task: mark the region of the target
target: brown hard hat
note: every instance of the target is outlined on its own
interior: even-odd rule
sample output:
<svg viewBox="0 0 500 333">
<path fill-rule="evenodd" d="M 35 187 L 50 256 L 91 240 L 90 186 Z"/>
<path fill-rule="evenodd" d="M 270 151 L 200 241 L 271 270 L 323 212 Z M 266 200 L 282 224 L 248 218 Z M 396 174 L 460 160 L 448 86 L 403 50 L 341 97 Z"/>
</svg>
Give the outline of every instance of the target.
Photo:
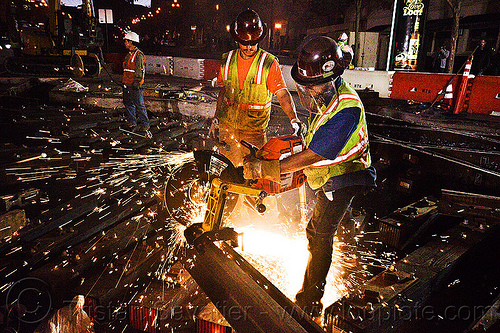
<svg viewBox="0 0 500 333">
<path fill-rule="evenodd" d="M 344 70 L 350 61 L 344 54 L 341 49 L 334 40 L 326 36 L 313 36 L 305 41 L 300 49 L 298 59 L 292 68 L 291 73 L 293 79 L 298 83 L 302 85 L 314 85 L 324 83 L 335 79 L 342 75 Z"/>
<path fill-rule="evenodd" d="M 230 30 L 232 37 L 239 43 L 244 45 L 255 44 L 261 41 L 266 36 L 267 32 L 267 25 L 262 22 L 258 14 L 254 10 L 247 9 L 239 14 L 236 19 L 231 25 Z"/>
</svg>

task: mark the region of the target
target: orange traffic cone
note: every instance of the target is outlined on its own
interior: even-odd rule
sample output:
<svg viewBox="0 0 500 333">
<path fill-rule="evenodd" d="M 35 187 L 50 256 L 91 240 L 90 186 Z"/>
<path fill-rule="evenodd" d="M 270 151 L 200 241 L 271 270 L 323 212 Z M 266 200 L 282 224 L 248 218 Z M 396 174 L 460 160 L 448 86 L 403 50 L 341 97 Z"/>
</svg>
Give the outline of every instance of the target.
<svg viewBox="0 0 500 333">
<path fill-rule="evenodd" d="M 470 71 L 473 59 L 473 55 L 470 55 L 470 56 L 467 61 L 465 67 L 462 77 L 462 79 L 458 93 L 457 99 L 454 108 L 453 112 L 454 114 L 458 114 L 460 112 L 464 99 L 467 89 L 468 80 L 469 80 Z"/>
<path fill-rule="evenodd" d="M 444 96 L 442 101 L 442 105 L 443 109 L 448 110 L 449 110 L 452 108 L 453 100 L 453 87 L 451 83 L 449 84 L 448 84 L 445 90 Z"/>
</svg>

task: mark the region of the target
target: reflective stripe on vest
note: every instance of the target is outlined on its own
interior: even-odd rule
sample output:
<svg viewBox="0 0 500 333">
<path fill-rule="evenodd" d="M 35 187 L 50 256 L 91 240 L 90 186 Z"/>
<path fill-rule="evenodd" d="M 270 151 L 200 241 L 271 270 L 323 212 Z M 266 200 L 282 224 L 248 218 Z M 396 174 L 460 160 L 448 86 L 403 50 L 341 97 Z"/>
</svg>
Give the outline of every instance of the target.
<svg viewBox="0 0 500 333">
<path fill-rule="evenodd" d="M 272 104 L 270 100 L 268 103 L 262 105 L 258 104 L 240 103 L 236 103 L 226 98 L 228 97 L 224 97 L 224 101 L 227 105 L 232 106 L 236 106 L 241 109 L 258 110 L 264 110 L 271 107 Z"/>
<path fill-rule="evenodd" d="M 224 68 L 224 81 L 227 81 L 229 77 L 229 69 L 232 57 L 235 51 L 236 50 L 231 50 L 228 55 Z"/>
<path fill-rule="evenodd" d="M 260 60 L 259 65 L 257 72 L 256 84 L 262 84 L 262 80 L 263 72 L 264 62 L 268 54 L 267 51 L 266 53 L 265 51 Z"/>
<path fill-rule="evenodd" d="M 124 69 L 123 68 L 124 73 L 123 74 L 122 83 L 127 84 L 131 84 L 134 82 L 135 78 L 135 73 L 136 63 L 135 61 L 138 53 L 141 52 L 137 47 L 134 52 L 127 54 L 130 56 L 124 61 L 123 65 Z M 144 80 L 144 77 L 139 83 L 139 84 L 143 84 Z"/>
<path fill-rule="evenodd" d="M 239 84 L 237 61 L 239 50 L 233 50 L 223 56 L 223 60 L 221 64 L 221 71 L 224 82 L 225 94 L 218 115 L 219 120 L 223 123 L 227 123 L 236 129 L 243 130 L 264 130 L 267 126 L 270 115 L 272 96 L 271 92 L 267 88 L 267 79 L 272 65 L 276 58 L 272 55 L 260 49 L 259 49 L 253 59 L 241 90 Z"/>
<path fill-rule="evenodd" d="M 262 84 L 262 80 L 264 68 L 265 59 L 269 53 L 264 51 L 262 56 L 259 62 L 256 79 L 255 82 L 257 84 Z M 224 68 L 224 80 L 227 81 L 229 76 L 229 69 L 232 58 L 232 57 L 235 53 L 235 50 L 233 50 L 229 52 Z"/>
<path fill-rule="evenodd" d="M 361 101 L 358 96 L 350 93 L 342 93 L 344 94 L 340 94 L 338 100 L 336 97 L 334 101 L 326 110 L 320 117 L 316 123 L 313 132 L 316 132 L 318 128 L 322 125 L 323 120 L 333 111 L 334 111 L 339 103 L 339 101 L 349 100 L 353 100 L 357 101 L 361 103 Z"/>
<path fill-rule="evenodd" d="M 333 160 L 321 160 L 304 169 L 309 184 L 312 189 L 316 189 L 322 186 L 332 177 L 365 169 L 371 165 L 371 159 L 368 147 L 368 136 L 365 116 L 362 103 L 353 89 L 344 82 L 339 88 L 338 93 L 338 98 L 334 97 L 328 106 L 322 108 L 323 112 L 317 115 L 310 125 L 310 129 L 305 139 L 306 147 L 308 147 L 318 129 L 327 122 L 339 112 L 344 109 L 352 107 L 359 107 L 361 110 L 360 118 L 356 129 L 351 135 L 349 139 L 337 157 Z"/>
</svg>

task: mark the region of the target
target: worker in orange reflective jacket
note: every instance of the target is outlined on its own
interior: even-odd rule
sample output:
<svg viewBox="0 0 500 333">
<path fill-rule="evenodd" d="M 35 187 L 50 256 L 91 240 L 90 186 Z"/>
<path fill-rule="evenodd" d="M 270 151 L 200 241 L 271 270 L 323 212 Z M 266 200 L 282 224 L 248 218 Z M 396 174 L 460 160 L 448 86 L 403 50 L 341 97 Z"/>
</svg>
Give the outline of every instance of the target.
<svg viewBox="0 0 500 333">
<path fill-rule="evenodd" d="M 348 210 L 354 197 L 363 193 L 375 186 L 376 171 L 371 164 L 366 118 L 363 105 L 357 93 L 340 77 L 352 58 L 352 50 L 339 47 L 333 39 L 325 36 L 316 36 L 306 41 L 301 48 L 297 62 L 292 68 L 292 77 L 295 81 L 301 102 L 310 114 L 307 134 L 305 138 L 305 150 L 281 160 L 260 160 L 251 156 L 245 157 L 244 168 L 244 176 L 248 179 L 257 179 L 264 178 L 279 182 L 281 174 L 292 172 L 303 169 L 310 187 L 316 191 L 317 202 L 306 230 L 310 254 L 302 287 L 296 296 L 296 303 L 309 314 L 318 318 L 322 311 L 321 299 L 323 295 L 328 271 L 332 260 L 333 240 L 338 225 Z"/>
<path fill-rule="evenodd" d="M 240 13 L 230 28 L 231 35 L 238 44 L 239 48 L 224 54 L 222 58 L 221 67 L 217 82 L 222 88 L 219 94 L 214 118 L 211 123 L 209 134 L 219 142 L 219 151 L 228 158 L 236 166 L 242 166 L 243 157 L 249 153 L 247 149 L 241 146 L 240 141 L 244 140 L 260 148 L 266 143 L 266 129 L 269 123 L 272 97 L 276 96 L 283 110 L 290 120 L 292 127 L 305 132 L 305 127 L 297 117 L 295 105 L 286 86 L 276 57 L 269 53 L 259 48 L 258 43 L 264 39 L 268 29 L 255 11 L 249 9 Z"/>
<path fill-rule="evenodd" d="M 124 44 L 128 51 L 123 63 L 123 70 L 124 70 L 122 79 L 123 87 L 123 101 L 126 111 L 126 116 L 129 128 L 139 131 L 149 131 L 149 121 L 146 108 L 144 102 L 143 93 L 141 88 L 144 82 L 145 72 L 145 58 L 143 52 L 139 50 L 137 46 L 139 43 L 139 36 L 137 33 L 129 31 L 124 35 Z M 139 120 L 139 124 L 137 124 L 137 119 Z"/>
</svg>

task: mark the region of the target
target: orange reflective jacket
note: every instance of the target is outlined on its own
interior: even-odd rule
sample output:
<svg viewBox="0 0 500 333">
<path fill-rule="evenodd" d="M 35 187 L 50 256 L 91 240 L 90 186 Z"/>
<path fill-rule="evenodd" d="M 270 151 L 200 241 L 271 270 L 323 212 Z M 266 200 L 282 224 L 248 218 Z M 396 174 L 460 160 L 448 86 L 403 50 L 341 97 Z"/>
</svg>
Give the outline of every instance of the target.
<svg viewBox="0 0 500 333">
<path fill-rule="evenodd" d="M 145 59 L 143 54 L 137 47 L 135 50 L 128 53 L 123 63 L 124 73 L 123 71 L 122 83 L 127 84 L 132 84 L 136 78 L 136 69 L 138 54 L 140 54 L 143 56 L 139 59 Z M 144 82 L 144 65 L 142 65 L 143 71 L 140 76 L 139 85 L 142 85 Z"/>
</svg>

